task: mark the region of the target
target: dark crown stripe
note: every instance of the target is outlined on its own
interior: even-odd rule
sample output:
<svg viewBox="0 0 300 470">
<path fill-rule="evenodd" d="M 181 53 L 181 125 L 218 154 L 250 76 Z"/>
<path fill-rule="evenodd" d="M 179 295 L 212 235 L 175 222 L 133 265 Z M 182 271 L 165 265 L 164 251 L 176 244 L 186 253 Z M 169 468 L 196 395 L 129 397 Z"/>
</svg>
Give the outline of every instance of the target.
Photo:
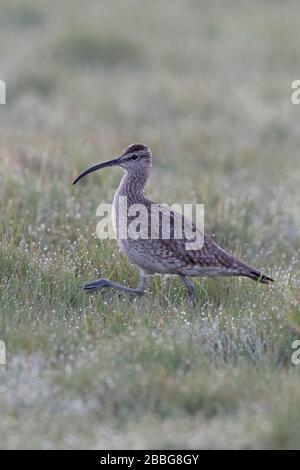
<svg viewBox="0 0 300 470">
<path fill-rule="evenodd" d="M 132 144 L 125 150 L 123 154 L 124 156 L 130 153 L 135 152 L 141 151 L 147 149 L 147 147 L 145 145 L 141 144 Z"/>
</svg>

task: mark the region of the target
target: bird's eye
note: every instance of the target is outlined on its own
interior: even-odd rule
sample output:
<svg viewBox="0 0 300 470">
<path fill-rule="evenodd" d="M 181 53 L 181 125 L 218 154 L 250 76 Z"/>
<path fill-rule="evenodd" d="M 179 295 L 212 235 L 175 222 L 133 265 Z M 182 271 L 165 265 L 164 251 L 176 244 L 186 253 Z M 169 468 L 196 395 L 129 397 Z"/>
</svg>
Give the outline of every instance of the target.
<svg viewBox="0 0 300 470">
<path fill-rule="evenodd" d="M 133 160 L 137 160 L 139 158 L 138 155 L 132 155 L 131 158 Z"/>
</svg>

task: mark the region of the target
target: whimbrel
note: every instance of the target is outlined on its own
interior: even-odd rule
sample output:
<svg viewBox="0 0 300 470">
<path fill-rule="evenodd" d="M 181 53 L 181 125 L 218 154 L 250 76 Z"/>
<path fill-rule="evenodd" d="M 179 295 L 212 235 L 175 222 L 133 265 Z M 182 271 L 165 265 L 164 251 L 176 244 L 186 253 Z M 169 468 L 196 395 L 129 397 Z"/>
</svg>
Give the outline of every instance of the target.
<svg viewBox="0 0 300 470">
<path fill-rule="evenodd" d="M 94 165 L 79 175 L 73 182 L 74 185 L 83 177 L 95 171 L 108 167 L 119 166 L 124 170 L 125 174 L 114 197 L 113 204 L 113 221 L 119 247 L 140 270 L 140 281 L 136 288 L 128 287 L 107 279 L 101 279 L 89 282 L 82 286 L 86 292 L 92 292 L 102 288 L 111 288 L 137 295 L 144 295 L 148 277 L 154 274 L 178 274 L 188 291 L 189 300 L 193 301 L 195 293 L 194 284 L 189 278 L 200 276 L 216 277 L 229 276 L 242 276 L 266 284 L 273 282 L 271 278 L 261 273 L 256 269 L 244 263 L 218 246 L 212 239 L 201 233 L 203 245 L 200 249 L 187 249 L 185 235 L 180 240 L 171 235 L 169 239 L 163 238 L 161 234 L 157 237 L 138 238 L 129 236 L 125 237 L 118 234 L 121 221 L 117 214 L 123 213 L 120 209 L 120 202 L 125 196 L 127 200 L 127 209 L 136 204 L 142 205 L 146 209 L 151 226 L 151 206 L 155 203 L 145 197 L 144 190 L 150 171 L 152 163 L 152 154 L 150 148 L 142 144 L 133 144 L 128 147 L 115 159 Z M 169 210 L 170 220 L 176 221 L 193 225 L 191 221 L 185 220 L 184 216 Z M 128 216 L 127 224 L 133 218 Z M 193 226 L 197 233 L 197 229 Z"/>
</svg>

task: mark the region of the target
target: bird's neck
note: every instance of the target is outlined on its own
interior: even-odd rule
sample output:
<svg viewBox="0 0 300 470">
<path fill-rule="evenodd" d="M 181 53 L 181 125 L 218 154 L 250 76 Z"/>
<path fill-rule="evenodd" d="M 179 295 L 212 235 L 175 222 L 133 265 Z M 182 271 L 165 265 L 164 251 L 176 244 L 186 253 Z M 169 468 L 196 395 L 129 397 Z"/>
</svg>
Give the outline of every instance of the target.
<svg viewBox="0 0 300 470">
<path fill-rule="evenodd" d="M 145 170 L 138 170 L 134 172 L 126 172 L 120 183 L 117 193 L 118 196 L 127 196 L 128 202 L 133 203 L 137 202 L 143 198 L 144 189 L 149 175 L 149 171 Z"/>
<path fill-rule="evenodd" d="M 126 228 L 128 223 L 131 219 L 128 216 L 128 209 L 135 204 L 145 204 L 146 199 L 143 193 L 148 178 L 149 170 L 143 170 L 145 171 L 126 172 L 114 197 L 112 215 L 113 226 L 118 240 L 123 238 L 120 235 L 120 222 L 122 227 L 124 222 Z"/>
</svg>

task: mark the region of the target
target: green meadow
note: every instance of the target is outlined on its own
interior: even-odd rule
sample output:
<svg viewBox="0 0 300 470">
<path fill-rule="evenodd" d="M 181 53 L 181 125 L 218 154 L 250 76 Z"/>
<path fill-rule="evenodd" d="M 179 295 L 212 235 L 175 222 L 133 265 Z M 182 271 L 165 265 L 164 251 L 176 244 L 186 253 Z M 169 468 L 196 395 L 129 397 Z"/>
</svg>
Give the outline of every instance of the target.
<svg viewBox="0 0 300 470">
<path fill-rule="evenodd" d="M 154 0 L 73 1 L 0 0 L 0 79 L 7 83 L 6 105 L 0 105 L 0 338 L 6 344 L 8 364 L 0 367 L 0 448 L 77 449 L 105 449 L 300 448 L 300 366 L 292 362 L 293 342 L 300 339 L 300 174 L 299 139 L 300 107 L 291 103 L 291 82 L 300 78 L 300 55 L 299 2 L 239 1 Z M 90 176 L 74 187 L 71 181 L 92 163 L 110 159 L 132 142 L 144 142 L 153 150 L 154 164 L 146 191 L 149 198 L 170 204 L 196 202 L 205 204 L 205 229 L 221 246 L 276 280 L 273 286 L 264 286 L 246 279 L 196 279 L 197 296 L 194 308 L 188 306 L 184 287 L 176 277 L 152 277 L 147 294 L 141 299 L 130 299 L 113 291 L 88 295 L 79 288 L 83 282 L 103 276 L 135 287 L 139 271 L 120 253 L 114 240 L 99 240 L 96 236 L 98 204 L 111 201 L 123 173 L 115 167 Z"/>
</svg>

